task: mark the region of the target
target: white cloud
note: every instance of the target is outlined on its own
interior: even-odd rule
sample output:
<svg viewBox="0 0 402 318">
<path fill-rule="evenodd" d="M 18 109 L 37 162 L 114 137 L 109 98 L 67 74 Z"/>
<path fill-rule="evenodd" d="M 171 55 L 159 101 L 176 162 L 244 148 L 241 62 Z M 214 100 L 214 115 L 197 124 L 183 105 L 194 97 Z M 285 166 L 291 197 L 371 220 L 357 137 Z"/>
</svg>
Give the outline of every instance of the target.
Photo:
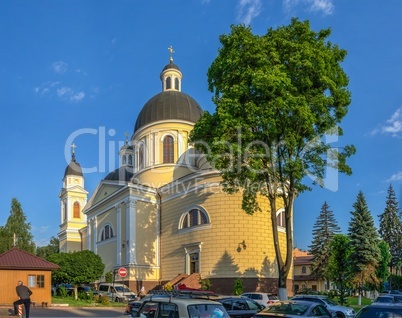
<svg viewBox="0 0 402 318">
<path fill-rule="evenodd" d="M 261 2 L 261 0 L 239 0 L 237 7 L 238 11 L 237 14 L 237 20 L 246 25 L 249 25 L 254 18 L 258 16 L 261 12 L 262 7 Z"/>
<path fill-rule="evenodd" d="M 390 177 L 387 181 L 388 182 L 402 181 L 402 172 L 399 172 L 395 174 Z"/>
<path fill-rule="evenodd" d="M 85 93 L 81 91 L 77 92 L 72 89 L 72 88 L 65 86 L 64 86 L 56 90 L 58 96 L 63 99 L 65 99 L 69 100 L 73 102 L 80 102 L 85 97 Z"/>
<path fill-rule="evenodd" d="M 57 61 L 53 63 L 52 66 L 53 71 L 58 74 L 62 74 L 66 72 L 68 69 L 68 64 L 62 61 Z"/>
<path fill-rule="evenodd" d="M 333 0 L 283 0 L 283 5 L 285 9 L 285 10 L 289 12 L 294 10 L 297 6 L 301 5 L 305 7 L 308 11 L 317 12 L 321 12 L 326 15 L 330 15 L 333 13 L 334 9 Z"/>
<path fill-rule="evenodd" d="M 400 108 L 396 110 L 388 120 L 383 124 L 382 124 L 371 132 L 371 135 L 382 134 L 388 134 L 394 137 L 398 137 L 400 135 L 398 134 L 402 132 L 402 105 Z"/>
</svg>

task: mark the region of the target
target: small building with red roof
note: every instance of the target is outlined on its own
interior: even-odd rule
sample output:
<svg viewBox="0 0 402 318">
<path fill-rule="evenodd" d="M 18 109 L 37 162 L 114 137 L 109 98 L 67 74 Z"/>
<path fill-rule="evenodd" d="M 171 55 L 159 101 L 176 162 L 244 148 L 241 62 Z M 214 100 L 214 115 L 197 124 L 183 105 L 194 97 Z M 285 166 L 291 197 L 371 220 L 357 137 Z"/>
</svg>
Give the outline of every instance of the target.
<svg viewBox="0 0 402 318">
<path fill-rule="evenodd" d="M 34 302 L 39 303 L 45 302 L 49 304 L 51 303 L 51 274 L 52 270 L 56 270 L 60 267 L 28 252 L 21 250 L 16 247 L 14 247 L 0 255 L 0 291 L 0 305 L 9 305 L 18 299 L 15 289 L 19 280 L 23 281 L 23 284 L 30 288 L 33 293 L 30 299 Z"/>
</svg>

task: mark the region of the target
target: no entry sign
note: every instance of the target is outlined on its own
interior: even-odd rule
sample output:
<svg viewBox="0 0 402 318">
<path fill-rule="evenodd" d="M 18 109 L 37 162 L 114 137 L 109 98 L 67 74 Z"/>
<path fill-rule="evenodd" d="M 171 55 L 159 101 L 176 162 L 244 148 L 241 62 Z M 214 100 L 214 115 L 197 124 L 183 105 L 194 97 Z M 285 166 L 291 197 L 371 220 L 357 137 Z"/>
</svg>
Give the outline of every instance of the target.
<svg viewBox="0 0 402 318">
<path fill-rule="evenodd" d="M 118 273 L 120 277 L 126 277 L 127 275 L 127 269 L 123 267 L 121 267 L 118 269 Z"/>
</svg>

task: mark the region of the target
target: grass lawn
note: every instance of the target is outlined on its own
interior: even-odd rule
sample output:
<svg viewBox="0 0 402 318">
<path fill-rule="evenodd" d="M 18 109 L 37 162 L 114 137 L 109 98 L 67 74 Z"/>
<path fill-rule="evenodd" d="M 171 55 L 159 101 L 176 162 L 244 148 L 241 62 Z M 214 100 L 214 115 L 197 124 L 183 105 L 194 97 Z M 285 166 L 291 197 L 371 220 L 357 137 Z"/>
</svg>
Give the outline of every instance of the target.
<svg viewBox="0 0 402 318">
<path fill-rule="evenodd" d="M 358 302 L 358 297 L 348 297 L 348 302 L 347 306 L 355 309 L 355 312 L 364 306 L 369 305 L 372 303 L 372 300 L 368 298 L 362 297 L 361 300 L 361 304 L 359 307 Z"/>
<path fill-rule="evenodd" d="M 75 307 L 125 307 L 126 305 L 125 303 L 119 302 L 111 302 L 108 304 L 103 304 L 99 302 L 96 302 L 88 300 L 82 300 L 80 299 L 76 300 L 72 297 L 67 297 L 55 296 L 53 297 L 52 298 L 52 304 L 67 304 L 68 306 Z"/>
</svg>

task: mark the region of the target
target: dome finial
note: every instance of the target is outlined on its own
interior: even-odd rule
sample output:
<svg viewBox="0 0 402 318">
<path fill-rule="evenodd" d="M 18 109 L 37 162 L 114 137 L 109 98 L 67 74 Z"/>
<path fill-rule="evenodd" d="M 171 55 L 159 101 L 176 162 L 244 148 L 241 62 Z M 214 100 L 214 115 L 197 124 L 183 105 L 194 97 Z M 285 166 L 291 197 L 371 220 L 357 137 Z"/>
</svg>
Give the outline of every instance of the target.
<svg viewBox="0 0 402 318">
<path fill-rule="evenodd" d="M 126 138 L 125 142 L 126 146 L 128 144 L 128 140 L 129 134 L 127 131 L 125 134 Z"/>
<path fill-rule="evenodd" d="M 75 148 L 77 147 L 73 142 L 71 145 L 72 160 L 73 161 L 75 162 L 76 161 L 75 158 Z"/>
<path fill-rule="evenodd" d="M 169 59 L 170 63 L 173 63 L 173 53 L 175 53 L 172 46 L 171 45 L 168 49 L 170 53 L 170 61 Z"/>
</svg>

